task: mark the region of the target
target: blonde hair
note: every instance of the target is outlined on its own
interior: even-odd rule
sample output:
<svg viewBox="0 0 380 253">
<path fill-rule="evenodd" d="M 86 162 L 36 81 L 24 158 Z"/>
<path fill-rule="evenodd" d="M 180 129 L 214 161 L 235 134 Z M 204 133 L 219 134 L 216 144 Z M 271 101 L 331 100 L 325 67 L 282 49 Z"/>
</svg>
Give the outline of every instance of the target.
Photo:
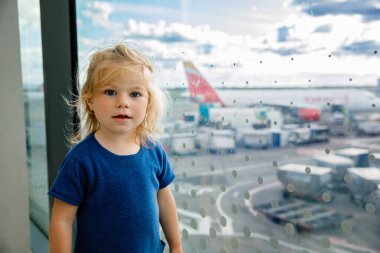
<svg viewBox="0 0 380 253">
<path fill-rule="evenodd" d="M 79 130 L 71 139 L 71 143 L 75 144 L 79 142 L 87 136 L 99 128 L 99 123 L 94 114 L 88 106 L 87 101 L 96 95 L 103 86 L 117 79 L 124 74 L 136 74 L 142 77 L 146 87 L 148 95 L 148 101 L 146 115 L 144 120 L 136 129 L 136 137 L 138 137 L 141 144 L 147 146 L 149 140 L 154 142 L 154 134 L 158 122 L 164 114 L 166 110 L 166 97 L 162 90 L 155 84 L 153 66 L 149 59 L 136 50 L 131 48 L 125 44 L 118 44 L 111 47 L 99 50 L 91 56 L 86 78 L 78 98 L 75 103 L 81 124 Z"/>
</svg>

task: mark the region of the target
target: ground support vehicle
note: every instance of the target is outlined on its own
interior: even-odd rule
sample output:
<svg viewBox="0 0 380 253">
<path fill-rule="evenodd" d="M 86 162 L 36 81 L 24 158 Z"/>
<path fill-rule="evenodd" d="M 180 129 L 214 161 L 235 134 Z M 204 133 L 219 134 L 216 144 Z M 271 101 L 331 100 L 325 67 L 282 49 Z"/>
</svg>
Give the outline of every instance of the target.
<svg viewBox="0 0 380 253">
<path fill-rule="evenodd" d="M 236 129 L 235 138 L 237 143 L 241 146 L 245 148 L 267 148 L 271 146 L 270 139 L 271 134 L 269 130 L 270 129 L 258 129 L 258 130 L 251 128 L 239 128 L 241 129 Z"/>
<path fill-rule="evenodd" d="M 328 142 L 329 140 L 329 129 L 327 126 L 319 125 L 312 125 L 310 126 L 311 134 L 311 142 L 315 143 L 318 142 Z"/>
<path fill-rule="evenodd" d="M 172 154 L 179 155 L 193 155 L 197 154 L 197 150 L 195 146 L 195 138 L 196 138 L 195 134 L 189 133 L 174 133 L 171 135 L 170 142 L 170 150 Z"/>
<path fill-rule="evenodd" d="M 373 204 L 378 214 L 380 214 L 380 168 L 369 167 L 371 168 L 350 168 L 348 171 L 350 178 L 350 182 L 347 184 L 349 189 L 350 199 L 354 202 L 358 204 L 359 206 L 364 207 L 369 203 Z"/>
<path fill-rule="evenodd" d="M 282 130 L 288 132 L 287 137 L 288 135 L 287 143 L 295 145 L 298 145 L 310 143 L 312 139 L 311 138 L 311 129 L 306 127 L 303 127 L 299 125 L 293 124 L 289 124 L 283 126 Z"/>
<path fill-rule="evenodd" d="M 351 218 L 353 214 L 345 214 L 327 207 L 322 204 L 312 203 L 300 200 L 282 200 L 275 203 L 266 203 L 254 206 L 254 209 L 266 216 L 268 219 L 277 224 L 284 224 L 288 223 L 292 224 L 297 232 L 302 232 L 304 231 L 309 232 L 330 227 L 338 227 L 342 221 Z"/>
<path fill-rule="evenodd" d="M 207 127 L 203 127 L 198 129 L 197 134 L 196 132 L 195 146 L 200 149 L 201 152 L 222 153 L 222 152 L 231 153 L 235 152 L 236 150 L 235 134 L 232 130 L 222 129 L 218 129 Z"/>
<path fill-rule="evenodd" d="M 313 158 L 313 163 L 317 166 L 327 167 L 332 169 L 332 178 L 331 182 L 328 186 L 330 189 L 342 192 L 343 191 L 347 191 L 347 186 L 345 181 L 344 180 L 344 176 L 347 174 L 347 170 L 352 167 L 354 167 L 354 161 L 346 157 L 329 154 L 325 154 L 327 155 L 323 155 L 315 156 Z"/>
<path fill-rule="evenodd" d="M 369 159 L 370 151 L 366 149 L 354 148 L 345 148 L 347 149 L 342 149 L 335 152 L 335 154 L 341 156 L 349 158 L 353 160 L 354 162 L 354 167 L 369 167 Z"/>
<path fill-rule="evenodd" d="M 325 167 L 312 166 L 303 164 L 286 164 L 278 167 L 277 172 L 277 178 L 284 185 L 283 195 L 285 198 L 293 196 L 298 197 L 305 199 L 323 202 L 322 196 L 327 190 L 328 186 L 331 181 L 332 169 Z"/>
</svg>

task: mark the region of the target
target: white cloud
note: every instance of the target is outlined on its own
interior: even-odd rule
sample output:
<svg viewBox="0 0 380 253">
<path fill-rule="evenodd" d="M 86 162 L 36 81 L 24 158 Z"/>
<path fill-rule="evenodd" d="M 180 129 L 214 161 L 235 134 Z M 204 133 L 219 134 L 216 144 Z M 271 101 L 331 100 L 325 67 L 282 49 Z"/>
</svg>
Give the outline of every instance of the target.
<svg viewBox="0 0 380 253">
<path fill-rule="evenodd" d="M 182 60 L 192 60 L 200 67 L 211 82 L 219 85 L 223 82 L 227 84 L 233 84 L 258 83 L 270 85 L 277 81 L 277 85 L 286 84 L 307 84 L 310 78 L 312 84 L 347 84 L 350 77 L 356 84 L 373 84 L 378 76 L 379 60 L 375 57 L 368 57 L 368 55 L 355 55 L 351 54 L 327 56 L 347 43 L 358 41 L 364 38 L 375 39 L 374 35 L 380 25 L 374 24 L 362 23 L 360 17 L 328 16 L 313 18 L 306 15 L 303 16 L 291 16 L 276 27 L 290 27 L 288 40 L 282 43 L 278 42 L 277 30 L 264 37 L 254 38 L 248 35 L 232 36 L 220 31 L 211 30 L 208 26 L 194 27 L 182 24 L 167 24 L 163 21 L 153 24 L 130 20 L 126 29 L 126 38 L 135 41 L 147 54 L 152 56 L 159 70 L 157 79 L 162 83 L 172 85 L 181 85 L 182 81 L 186 83 L 181 63 Z M 275 51 L 281 49 L 300 50 L 296 55 L 281 55 Z M 315 29 L 324 25 L 331 25 L 331 32 L 314 33 Z M 178 35 L 175 41 L 164 40 L 174 34 Z M 347 31 L 346 26 L 352 28 Z"/>
<path fill-rule="evenodd" d="M 103 27 L 111 30 L 115 30 L 119 29 L 124 26 L 121 22 L 117 22 L 113 21 L 110 20 L 110 17 L 113 12 L 115 12 L 115 9 L 113 5 L 107 2 L 95 2 L 91 3 L 88 3 L 85 10 L 83 10 L 83 15 L 88 18 L 91 19 L 93 25 L 99 27 Z"/>
<path fill-rule="evenodd" d="M 28 31 L 33 31 L 37 30 L 40 31 L 40 8 L 39 1 L 37 0 L 19 0 L 18 3 L 19 20 L 19 24 L 21 32 Z"/>
<path fill-rule="evenodd" d="M 35 84 L 39 85 L 43 83 L 42 60 L 42 49 L 39 47 L 34 48 L 30 47 L 28 48 L 23 48 L 21 49 L 22 71 L 22 80 L 24 84 L 30 84 L 34 85 Z"/>
</svg>

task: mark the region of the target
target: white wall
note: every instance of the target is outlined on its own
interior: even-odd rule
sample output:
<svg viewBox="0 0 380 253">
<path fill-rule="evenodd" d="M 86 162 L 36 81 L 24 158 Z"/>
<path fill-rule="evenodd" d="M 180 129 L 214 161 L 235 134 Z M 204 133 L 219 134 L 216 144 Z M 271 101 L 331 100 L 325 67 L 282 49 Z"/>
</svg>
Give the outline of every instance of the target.
<svg viewBox="0 0 380 253">
<path fill-rule="evenodd" d="M 24 111 L 21 71 L 18 18 L 17 7 L 17 1 L 11 0 L 1 0 L 0 3 L 0 252 L 13 253 L 22 253 L 30 252 L 29 227 L 29 218 L 27 176 L 25 138 Z"/>
</svg>

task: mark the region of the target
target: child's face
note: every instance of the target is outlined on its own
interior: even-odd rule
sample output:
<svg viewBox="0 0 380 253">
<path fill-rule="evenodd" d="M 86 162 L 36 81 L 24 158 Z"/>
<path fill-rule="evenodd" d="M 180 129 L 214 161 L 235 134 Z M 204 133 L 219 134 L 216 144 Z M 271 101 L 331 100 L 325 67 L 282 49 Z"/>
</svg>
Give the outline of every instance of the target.
<svg viewBox="0 0 380 253">
<path fill-rule="evenodd" d="M 129 137 L 134 137 L 136 129 L 144 120 L 146 113 L 148 101 L 148 92 L 141 76 L 129 73 L 128 74 L 124 74 L 118 79 L 101 87 L 98 93 L 88 100 L 88 105 L 93 112 L 100 125 L 98 132 L 102 132 L 104 134 L 119 135 Z"/>
</svg>

